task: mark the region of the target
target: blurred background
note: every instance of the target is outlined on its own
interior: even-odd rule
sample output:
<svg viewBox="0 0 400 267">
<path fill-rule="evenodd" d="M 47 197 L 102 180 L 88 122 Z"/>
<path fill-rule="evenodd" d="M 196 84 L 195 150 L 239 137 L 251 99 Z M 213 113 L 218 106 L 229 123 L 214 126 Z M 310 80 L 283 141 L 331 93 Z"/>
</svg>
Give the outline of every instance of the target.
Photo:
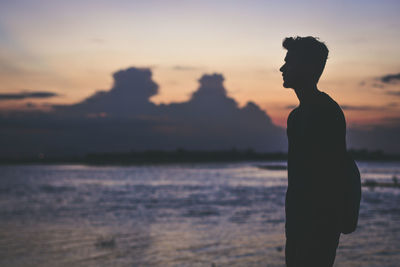
<svg viewBox="0 0 400 267">
<path fill-rule="evenodd" d="M 330 51 L 327 64 L 318 87 L 337 101 L 345 113 L 347 124 L 347 144 L 360 168 L 364 185 L 359 228 L 356 233 L 342 237 L 335 266 L 396 266 L 400 257 L 399 226 L 400 219 L 398 178 L 400 170 L 400 82 L 399 17 L 400 5 L 398 1 L 224 1 L 152 1 L 69 1 L 23 0 L 0 2 L 0 251 L 0 266 L 226 266 L 284 266 L 284 197 L 287 183 L 286 164 L 286 120 L 290 111 L 299 104 L 293 90 L 283 88 L 280 68 L 286 53 L 281 44 L 285 37 L 314 36 L 325 42 Z"/>
</svg>

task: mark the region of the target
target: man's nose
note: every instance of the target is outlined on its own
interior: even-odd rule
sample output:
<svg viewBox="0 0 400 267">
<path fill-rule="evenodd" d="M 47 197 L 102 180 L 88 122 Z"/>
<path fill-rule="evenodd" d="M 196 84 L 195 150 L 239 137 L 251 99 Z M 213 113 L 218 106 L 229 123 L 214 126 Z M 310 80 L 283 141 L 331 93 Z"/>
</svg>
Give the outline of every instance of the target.
<svg viewBox="0 0 400 267">
<path fill-rule="evenodd" d="M 279 70 L 282 72 L 284 71 L 285 64 L 284 66 L 283 64 Z"/>
</svg>

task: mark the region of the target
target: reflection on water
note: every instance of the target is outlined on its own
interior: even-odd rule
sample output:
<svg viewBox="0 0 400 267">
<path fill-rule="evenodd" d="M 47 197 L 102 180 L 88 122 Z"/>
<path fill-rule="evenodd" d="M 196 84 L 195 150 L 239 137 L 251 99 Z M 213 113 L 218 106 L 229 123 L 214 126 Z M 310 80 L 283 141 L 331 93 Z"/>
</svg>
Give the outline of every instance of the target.
<svg viewBox="0 0 400 267">
<path fill-rule="evenodd" d="M 259 163 L 161 165 L 156 166 L 114 167 L 94 167 L 70 165 L 44 166 L 0 166 L 0 266 L 214 266 L 284 266 L 284 198 L 286 187 L 286 171 L 262 169 L 256 167 Z M 400 209 L 398 205 L 400 198 L 400 190 L 391 188 L 364 189 L 360 218 L 360 226 L 356 233 L 349 236 L 342 235 L 335 266 L 397 266 L 400 259 Z M 400 164 L 388 163 L 359 163 L 363 177 L 390 181 L 392 176 L 400 174 Z"/>
</svg>

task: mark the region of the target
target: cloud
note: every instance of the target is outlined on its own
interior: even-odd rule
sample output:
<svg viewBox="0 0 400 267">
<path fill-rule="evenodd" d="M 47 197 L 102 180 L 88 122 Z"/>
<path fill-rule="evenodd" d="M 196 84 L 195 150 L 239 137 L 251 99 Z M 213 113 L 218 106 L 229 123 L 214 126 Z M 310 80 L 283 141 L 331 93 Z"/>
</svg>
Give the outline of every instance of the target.
<svg viewBox="0 0 400 267">
<path fill-rule="evenodd" d="M 238 108 L 238 103 L 227 95 L 227 92 L 223 85 L 224 77 L 220 74 L 204 74 L 199 80 L 200 86 L 192 95 L 188 101 L 163 106 L 163 113 L 167 116 L 169 120 L 179 125 L 184 125 L 184 132 L 176 131 L 181 141 L 181 146 L 196 149 L 228 149 L 233 147 L 242 148 L 252 148 L 259 151 L 282 151 L 286 149 L 286 141 L 283 129 L 274 125 L 269 116 L 254 103 L 250 102 L 242 108 Z"/>
<path fill-rule="evenodd" d="M 385 88 L 386 84 L 387 85 L 395 84 L 400 81 L 400 73 L 396 73 L 398 74 L 387 74 L 368 80 L 364 80 L 359 83 L 360 86 L 370 85 L 377 88 Z"/>
<path fill-rule="evenodd" d="M 70 105 L 53 105 L 51 110 L 46 112 L 36 111 L 0 114 L 0 157 L 14 157 L 33 156 L 43 153 L 49 156 L 84 155 L 88 153 L 105 152 L 124 152 L 132 150 L 138 151 L 151 149 L 172 150 L 179 148 L 191 150 L 216 150 L 236 148 L 241 149 L 251 148 L 257 151 L 266 152 L 287 151 L 287 142 L 285 130 L 273 124 L 266 111 L 253 102 L 248 102 L 244 107 L 240 107 L 234 98 L 230 97 L 224 85 L 224 76 L 218 73 L 204 74 L 198 80 L 199 86 L 191 95 L 190 100 L 168 104 L 154 104 L 149 99 L 158 93 L 158 85 L 152 78 L 152 73 L 149 68 L 133 68 L 116 71 L 113 75 L 114 83 L 110 89 L 99 91 L 80 102 Z M 372 125 L 367 129 L 358 127 L 348 129 L 348 146 L 354 148 L 382 149 L 389 152 L 400 152 L 400 148 L 397 141 L 400 134 L 399 124 L 395 118 L 388 118 L 386 126 Z M 376 110 L 396 107 L 397 103 L 390 103 L 382 107 L 363 105 L 358 106 L 342 105 L 345 110 Z M 291 104 L 288 108 L 294 108 Z"/>
<path fill-rule="evenodd" d="M 381 77 L 379 77 L 379 80 L 383 83 L 391 83 L 400 81 L 400 73 L 396 74 L 388 74 Z"/>
<path fill-rule="evenodd" d="M 19 113 L 14 116 L 0 116 L 0 156 L 30 156 L 44 153 L 51 156 L 70 155 L 82 155 L 94 152 L 117 152 L 135 150 L 157 149 L 172 150 L 179 148 L 203 150 L 240 149 L 252 148 L 257 151 L 285 151 L 287 146 L 284 129 L 274 125 L 266 112 L 250 101 L 241 109 L 235 100 L 229 96 L 223 84 L 224 78 L 222 74 L 205 74 L 199 78 L 199 87 L 192 94 L 188 101 L 168 104 L 154 104 L 148 99 L 158 93 L 158 85 L 152 79 L 152 71 L 146 68 L 129 68 L 113 73 L 114 83 L 111 89 L 99 91 L 81 102 L 70 105 L 55 105 L 51 112 L 35 112 Z"/>
<path fill-rule="evenodd" d="M 54 106 L 55 112 L 60 116 L 64 115 L 69 116 L 85 116 L 91 114 L 104 113 L 114 117 L 132 117 L 144 114 L 152 113 L 156 112 L 156 106 L 148 99 L 158 93 L 158 86 L 152 79 L 152 74 L 150 69 L 144 68 L 129 68 L 127 69 L 118 71 L 113 74 L 114 82 L 113 87 L 108 91 L 98 91 L 93 95 L 81 102 L 73 105 L 60 105 Z"/>
<path fill-rule="evenodd" d="M 38 99 L 49 98 L 59 96 L 57 93 L 51 92 L 39 91 L 37 92 L 31 92 L 11 93 L 4 93 L 0 94 L 0 100 L 13 100 L 32 99 Z"/>
<path fill-rule="evenodd" d="M 379 80 L 381 83 L 374 87 L 376 87 L 384 89 L 385 94 L 393 96 L 400 96 L 400 91 L 398 86 L 400 81 L 400 73 L 396 74 L 390 74 L 379 77 Z"/>
<path fill-rule="evenodd" d="M 400 73 L 396 73 L 398 74 L 388 74 L 380 76 L 370 80 L 365 80 L 360 82 L 359 86 L 364 86 L 368 85 L 371 87 L 381 89 L 380 92 L 384 94 L 396 96 L 400 96 L 400 92 L 398 87 L 400 79 Z"/>
</svg>

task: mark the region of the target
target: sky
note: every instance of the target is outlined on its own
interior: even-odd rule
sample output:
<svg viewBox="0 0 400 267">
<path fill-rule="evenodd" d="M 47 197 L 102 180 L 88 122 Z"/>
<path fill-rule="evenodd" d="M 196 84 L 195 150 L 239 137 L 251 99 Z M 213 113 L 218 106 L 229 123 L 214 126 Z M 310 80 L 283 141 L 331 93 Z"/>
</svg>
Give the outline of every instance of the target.
<svg viewBox="0 0 400 267">
<path fill-rule="evenodd" d="M 290 108 L 299 103 L 292 89 L 283 89 L 280 69 L 286 52 L 282 47 L 282 39 L 291 36 L 314 36 L 325 42 L 330 52 L 325 70 L 318 87 L 329 94 L 342 106 L 349 127 L 369 128 L 381 125 L 397 127 L 399 121 L 400 99 L 400 51 L 397 47 L 400 42 L 400 2 L 383 0 L 343 1 L 258 1 L 254 0 L 238 1 L 233 0 L 207 1 L 174 0 L 152 1 L 99 0 L 95 1 L 22 0 L 16 1 L 1 0 L 0 8 L 0 111 L 5 112 L 17 110 L 51 109 L 52 105 L 74 104 L 82 101 L 97 91 L 111 89 L 113 82 L 112 73 L 131 67 L 151 69 L 153 80 L 159 85 L 158 92 L 149 100 L 158 105 L 188 101 L 198 87 L 198 80 L 205 74 L 219 73 L 223 75 L 227 94 L 243 108 L 249 100 L 263 109 L 277 126 L 285 127 Z"/>
</svg>

